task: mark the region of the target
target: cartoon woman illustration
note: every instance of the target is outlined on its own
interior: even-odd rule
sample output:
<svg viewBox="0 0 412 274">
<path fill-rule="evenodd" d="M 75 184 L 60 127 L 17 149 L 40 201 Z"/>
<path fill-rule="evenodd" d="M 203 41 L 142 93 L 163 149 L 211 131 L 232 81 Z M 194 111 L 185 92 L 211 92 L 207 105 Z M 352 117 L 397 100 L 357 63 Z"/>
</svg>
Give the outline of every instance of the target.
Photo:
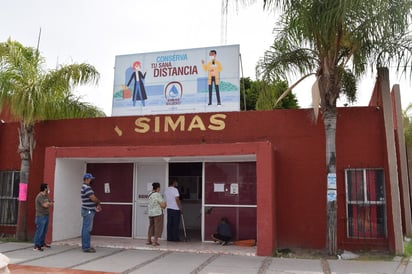
<svg viewBox="0 0 412 274">
<path fill-rule="evenodd" d="M 132 66 L 132 72 L 133 73 L 129 74 L 127 69 L 126 74 L 127 75 L 130 74 L 129 80 L 124 88 L 129 87 L 129 86 L 134 80 L 133 91 L 132 99 L 133 103 L 133 106 L 135 106 L 137 100 L 140 100 L 143 106 L 145 106 L 145 100 L 147 100 L 147 96 L 145 88 L 144 81 L 146 74 L 146 72 L 142 73 L 141 70 L 141 64 L 139 61 L 135 61 Z M 128 77 L 126 76 L 126 80 Z"/>
</svg>

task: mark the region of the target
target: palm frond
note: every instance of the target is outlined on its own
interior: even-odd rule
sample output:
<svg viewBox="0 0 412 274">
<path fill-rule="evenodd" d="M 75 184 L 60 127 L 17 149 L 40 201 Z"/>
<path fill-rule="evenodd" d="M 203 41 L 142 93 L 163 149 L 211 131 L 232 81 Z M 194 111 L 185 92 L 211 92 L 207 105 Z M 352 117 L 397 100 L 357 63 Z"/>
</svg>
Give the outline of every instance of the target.
<svg viewBox="0 0 412 274">
<path fill-rule="evenodd" d="M 97 84 L 99 79 L 99 74 L 93 66 L 84 63 L 76 64 L 64 65 L 54 70 L 46 70 L 43 68 L 44 60 L 35 48 L 26 47 L 15 41 L 9 40 L 5 43 L 1 43 L 2 55 L 0 59 L 0 107 L 4 104 L 8 104 L 11 114 L 25 125 L 33 125 L 36 121 L 54 118 L 83 117 L 88 117 L 101 116 L 102 112 L 96 108 L 86 103 L 82 102 L 71 94 L 73 87 L 86 84 Z M 69 113 L 70 109 L 74 113 Z M 78 107 L 74 106 L 77 102 Z M 59 115 L 56 113 L 62 111 Z"/>
</svg>

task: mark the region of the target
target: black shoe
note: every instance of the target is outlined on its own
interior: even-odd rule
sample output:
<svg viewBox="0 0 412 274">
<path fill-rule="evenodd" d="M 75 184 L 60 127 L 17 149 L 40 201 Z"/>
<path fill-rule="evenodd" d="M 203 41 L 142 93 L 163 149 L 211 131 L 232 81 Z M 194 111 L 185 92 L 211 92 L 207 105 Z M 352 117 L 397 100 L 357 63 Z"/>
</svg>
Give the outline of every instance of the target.
<svg viewBox="0 0 412 274">
<path fill-rule="evenodd" d="M 33 251 L 42 251 L 44 250 L 40 247 L 36 246 L 33 248 Z"/>
<path fill-rule="evenodd" d="M 92 248 L 84 249 L 83 252 L 88 253 L 94 253 L 97 251 L 95 249 L 91 247 Z"/>
</svg>

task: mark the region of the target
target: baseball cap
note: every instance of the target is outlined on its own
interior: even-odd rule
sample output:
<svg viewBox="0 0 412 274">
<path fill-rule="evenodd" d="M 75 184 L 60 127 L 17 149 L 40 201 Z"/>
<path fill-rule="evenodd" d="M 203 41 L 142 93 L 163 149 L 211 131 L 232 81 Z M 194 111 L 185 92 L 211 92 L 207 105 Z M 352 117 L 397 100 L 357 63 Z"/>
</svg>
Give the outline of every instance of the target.
<svg viewBox="0 0 412 274">
<path fill-rule="evenodd" d="M 83 181 L 85 179 L 95 179 L 95 177 L 92 177 L 94 176 L 90 173 L 85 173 L 83 177 Z"/>
</svg>

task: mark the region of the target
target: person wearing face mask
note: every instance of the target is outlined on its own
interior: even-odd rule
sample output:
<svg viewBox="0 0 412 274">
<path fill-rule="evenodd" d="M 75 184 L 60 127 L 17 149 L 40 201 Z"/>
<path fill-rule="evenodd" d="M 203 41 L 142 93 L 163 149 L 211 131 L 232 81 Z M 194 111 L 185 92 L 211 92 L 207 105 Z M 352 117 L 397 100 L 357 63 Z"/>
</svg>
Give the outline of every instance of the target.
<svg viewBox="0 0 412 274">
<path fill-rule="evenodd" d="M 45 238 L 47 233 L 49 220 L 49 211 L 51 206 L 53 206 L 53 202 L 49 199 L 48 195 L 50 191 L 49 192 L 48 184 L 42 183 L 40 186 L 40 191 L 37 195 L 35 201 L 36 216 L 35 218 L 36 230 L 34 240 L 34 251 L 43 251 L 43 247 L 51 248 L 49 247 L 51 246 L 45 243 Z"/>
<path fill-rule="evenodd" d="M 219 86 L 219 77 L 220 73 L 223 69 L 222 65 L 221 64 L 216 58 L 217 53 L 216 50 L 210 50 L 209 55 L 210 61 L 206 64 L 204 60 L 201 61 L 203 70 L 208 72 L 208 80 L 209 100 L 208 105 L 212 105 L 212 93 L 213 85 L 214 85 L 216 93 L 217 105 L 220 106 L 221 104 Z"/>
</svg>

